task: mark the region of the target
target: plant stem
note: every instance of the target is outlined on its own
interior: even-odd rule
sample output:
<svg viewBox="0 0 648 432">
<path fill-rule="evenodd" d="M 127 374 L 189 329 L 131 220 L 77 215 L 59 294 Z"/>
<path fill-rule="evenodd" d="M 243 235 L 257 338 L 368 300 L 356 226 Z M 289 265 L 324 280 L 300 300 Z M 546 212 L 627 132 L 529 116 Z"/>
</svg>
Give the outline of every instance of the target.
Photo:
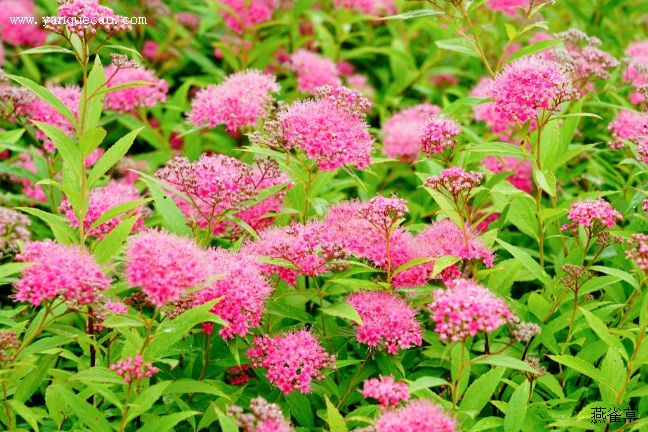
<svg viewBox="0 0 648 432">
<path fill-rule="evenodd" d="M 340 400 L 336 406 L 337 409 L 339 409 L 350 394 L 351 390 L 355 387 L 356 381 L 359 376 L 361 372 L 364 368 L 366 364 L 369 359 L 369 354 L 367 354 L 367 356 L 354 375 L 351 380 L 347 389 Z"/>
</svg>

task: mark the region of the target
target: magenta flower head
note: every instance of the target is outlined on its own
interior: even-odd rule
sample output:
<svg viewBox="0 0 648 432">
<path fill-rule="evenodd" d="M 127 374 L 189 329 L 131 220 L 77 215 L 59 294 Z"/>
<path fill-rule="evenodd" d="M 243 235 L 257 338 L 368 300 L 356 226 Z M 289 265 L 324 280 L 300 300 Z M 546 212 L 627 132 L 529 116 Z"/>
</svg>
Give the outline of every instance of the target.
<svg viewBox="0 0 648 432">
<path fill-rule="evenodd" d="M 483 178 L 483 174 L 475 171 L 466 171 L 460 167 L 451 167 L 443 170 L 442 169 L 439 175 L 429 177 L 425 180 L 424 185 L 442 193 L 447 192 L 454 196 L 464 193 L 469 193 L 473 188 L 477 187 Z"/>
<path fill-rule="evenodd" d="M 209 261 L 205 251 L 199 248 L 192 240 L 161 231 L 149 230 L 136 235 L 129 239 L 125 255 L 126 276 L 129 284 L 134 287 L 140 287 L 147 296 L 150 302 L 156 306 L 160 307 L 177 300 L 190 288 L 198 286 L 206 282 L 210 275 L 209 268 Z"/>
<path fill-rule="evenodd" d="M 94 303 L 99 291 L 104 291 L 108 289 L 110 282 L 104 275 L 100 267 L 89 253 L 77 246 L 62 245 L 49 240 L 26 243 L 23 251 L 16 256 L 17 261 L 34 264 L 23 271 L 21 278 L 16 282 L 17 290 L 14 298 L 19 301 L 26 301 L 35 306 L 40 305 L 44 300 L 53 299 L 59 296 L 72 303 L 83 305 Z"/>
<path fill-rule="evenodd" d="M 107 87 L 113 87 L 136 81 L 143 81 L 149 83 L 149 85 L 132 87 L 107 93 L 105 97 L 105 108 L 123 113 L 130 113 L 135 111 L 139 108 L 145 108 L 152 107 L 165 101 L 168 90 L 168 86 L 165 80 L 156 77 L 152 71 L 132 66 L 121 67 L 111 64 L 104 70 L 107 78 Z"/>
<path fill-rule="evenodd" d="M 98 30 L 102 29 L 106 32 L 108 36 L 131 29 L 132 27 L 129 21 L 126 17 L 117 15 L 110 8 L 100 5 L 98 0 L 64 0 L 60 5 L 58 11 L 58 15 L 45 22 L 45 28 L 56 33 L 63 34 L 65 29 L 68 32 L 76 35 L 83 39 L 87 39 L 97 34 Z"/>
<path fill-rule="evenodd" d="M 420 325 L 416 319 L 417 310 L 413 308 L 404 300 L 396 294 L 378 291 L 366 291 L 354 293 L 346 301 L 355 308 L 362 319 L 362 324 L 356 326 L 356 338 L 360 344 L 365 344 L 371 348 L 384 347 L 391 355 L 396 355 L 399 349 L 405 349 L 415 346 L 420 346 L 422 342 L 422 334 Z"/>
<path fill-rule="evenodd" d="M 226 25 L 233 31 L 239 34 L 243 33 L 247 28 L 266 21 L 269 21 L 272 17 L 274 10 L 278 8 L 279 4 L 279 0 L 224 0 L 221 2 L 225 7 L 221 14 Z"/>
<path fill-rule="evenodd" d="M 460 279 L 455 281 L 452 287 L 445 290 L 438 290 L 433 293 L 433 301 L 427 305 L 431 311 L 431 316 L 435 323 L 435 330 L 443 341 L 457 342 L 481 333 L 490 334 L 506 323 L 517 320 L 509 310 L 504 300 L 494 295 L 491 291 L 471 280 Z"/>
<path fill-rule="evenodd" d="M 487 5 L 490 9 L 512 16 L 516 13 L 518 9 L 526 8 L 528 9 L 533 0 L 488 0 Z"/>
<path fill-rule="evenodd" d="M 442 115 L 433 115 L 424 123 L 422 131 L 422 151 L 429 157 L 433 154 L 445 152 L 445 150 L 454 148 L 456 144 L 455 138 L 460 132 L 460 127 L 456 122 Z"/>
<path fill-rule="evenodd" d="M 454 432 L 457 430 L 456 421 L 439 406 L 434 404 L 430 401 L 421 399 L 409 402 L 406 406 L 384 412 L 380 418 L 375 423 L 374 428 L 376 432 L 410 432 L 415 431 Z"/>
<path fill-rule="evenodd" d="M 502 115 L 505 119 L 522 123 L 533 119 L 543 110 L 555 112 L 561 103 L 578 98 L 578 93 L 574 88 L 569 74 L 561 64 L 538 56 L 532 56 L 519 59 L 506 66 L 502 72 L 498 74 L 490 90 L 489 96 L 494 100 L 496 111 Z"/>
<path fill-rule="evenodd" d="M 54 126 L 60 129 L 69 136 L 73 135 L 75 130 L 73 125 L 70 121 L 51 106 L 39 98 L 36 98 L 24 108 L 25 115 L 33 122 L 39 122 Z M 81 91 L 79 87 L 75 86 L 50 86 L 49 90 L 72 112 L 75 117 L 78 115 L 78 110 Z M 37 130 L 36 134 L 38 138 L 43 140 L 45 149 L 49 152 L 54 152 L 55 148 L 53 144 L 41 130 Z"/>
<path fill-rule="evenodd" d="M 215 249 L 210 251 L 211 269 L 216 278 L 213 284 L 195 294 L 195 304 L 202 304 L 218 298 L 222 298 L 210 311 L 225 321 L 227 325 L 218 331 L 224 339 L 233 339 L 235 335 L 244 336 L 249 333 L 251 329 L 259 326 L 265 302 L 272 292 L 272 288 L 261 272 L 259 263 L 255 257 L 241 253 L 232 252 L 222 249 Z"/>
<path fill-rule="evenodd" d="M 510 139 L 515 125 L 515 122 L 501 114 L 496 108 L 496 104 L 492 102 L 479 103 L 473 107 L 474 116 L 475 120 L 481 121 L 485 122 L 493 134 L 505 140 Z M 494 82 L 490 77 L 482 77 L 471 92 L 469 96 L 484 98 L 490 97 L 491 88 Z"/>
<path fill-rule="evenodd" d="M 392 115 L 385 123 L 382 129 L 383 139 L 383 151 L 385 155 L 394 158 L 398 158 L 408 162 L 412 162 L 416 160 L 421 152 L 422 130 L 425 123 L 431 116 L 440 113 L 440 107 L 426 103 L 422 103 L 402 110 Z"/>
<path fill-rule="evenodd" d="M 226 130 L 233 136 L 244 128 L 255 126 L 259 120 L 265 116 L 273 102 L 272 93 L 279 92 L 279 87 L 274 77 L 255 70 L 248 70 L 229 75 L 222 84 L 210 86 L 200 91 L 192 103 L 192 108 L 188 116 L 188 121 L 195 126 L 201 126 L 206 125 L 213 128 L 220 124 L 224 125 Z"/>
<path fill-rule="evenodd" d="M 572 223 L 563 225 L 562 229 L 571 231 L 575 234 L 578 230 L 580 225 L 591 233 L 597 233 L 607 228 L 611 228 L 615 226 L 616 222 L 622 220 L 622 215 L 617 211 L 606 201 L 602 197 L 595 200 L 590 199 L 581 201 L 574 202 L 571 206 L 568 214 L 568 218 Z"/>
<path fill-rule="evenodd" d="M 623 110 L 619 112 L 612 122 L 608 126 L 608 130 L 612 131 L 612 140 L 607 144 L 614 149 L 619 149 L 624 147 L 624 141 L 629 141 L 639 143 L 646 135 L 648 131 L 648 113 Z"/>
<path fill-rule="evenodd" d="M 122 220 L 122 216 L 117 216 L 91 229 L 90 228 L 102 215 L 115 206 L 140 199 L 142 198 L 135 187 L 122 182 L 112 181 L 105 186 L 91 190 L 87 212 L 83 221 L 83 225 L 86 235 L 95 237 L 101 239 L 115 228 Z M 61 210 L 74 229 L 80 225 L 69 201 L 65 198 L 61 204 Z M 133 231 L 141 230 L 144 226 L 143 216 L 147 213 L 145 206 L 139 206 L 130 211 L 130 216 L 136 215 L 140 217 L 134 226 Z"/>
<path fill-rule="evenodd" d="M 253 346 L 248 350 L 248 356 L 253 367 L 267 369 L 266 378 L 286 394 L 290 394 L 293 390 L 298 390 L 302 393 L 310 393 L 313 379 L 317 381 L 324 379 L 323 370 L 330 366 L 334 367 L 335 357 L 327 353 L 314 336 L 309 331 L 302 330 L 280 334 L 274 337 L 266 336 L 254 338 Z"/>
<path fill-rule="evenodd" d="M 242 432 L 293 432 L 294 430 L 289 421 L 285 419 L 279 406 L 273 403 L 267 402 L 264 398 L 259 396 L 251 400 L 249 405 L 250 413 L 245 413 L 241 407 L 235 405 L 228 408 L 228 414 L 236 418 L 239 427 Z"/>
<path fill-rule="evenodd" d="M 330 261 L 343 258 L 345 254 L 341 242 L 333 237 L 325 224 L 318 221 L 310 221 L 306 224 L 294 223 L 285 227 L 274 227 L 261 232 L 258 240 L 246 242 L 241 250 L 250 254 L 284 261 L 289 267 L 264 263 L 260 266 L 266 275 L 277 274 L 288 284 L 295 285 L 297 275 L 315 276 L 330 269 Z"/>
<path fill-rule="evenodd" d="M 110 369 L 122 377 L 127 384 L 139 381 L 145 378 L 150 378 L 159 371 L 151 362 L 145 362 L 141 354 L 134 357 L 128 357 L 110 365 Z"/>
<path fill-rule="evenodd" d="M 301 48 L 290 56 L 290 69 L 296 73 L 297 77 L 298 88 L 300 91 L 314 93 L 319 87 L 326 86 L 337 87 L 341 85 L 340 74 L 337 65 L 331 60 L 317 53 L 309 51 Z"/>
<path fill-rule="evenodd" d="M 35 19 L 34 23 L 18 22 L 20 23 L 12 22 L 14 17 L 32 17 L 36 16 L 35 5 L 32 0 L 13 0 L 9 1 L 2 1 L 0 11 L 0 28 L 2 28 L 1 37 L 2 41 L 6 42 L 12 45 L 37 46 L 44 44 L 48 33 L 42 30 Z"/>
<path fill-rule="evenodd" d="M 321 170 L 331 171 L 350 163 L 362 170 L 370 164 L 374 140 L 365 121 L 366 113 L 370 106 L 370 102 L 358 92 L 341 87 L 337 88 L 323 87 L 318 89 L 314 98 L 296 102 L 286 107 L 278 113 L 276 122 L 272 122 L 276 130 L 272 131 L 275 136 L 276 146 L 289 149 L 298 148 L 305 152 L 308 157 L 316 162 Z"/>
<path fill-rule="evenodd" d="M 405 402 L 409 400 L 409 392 L 407 383 L 395 381 L 393 376 L 388 375 L 365 380 L 361 392 L 365 398 L 371 398 L 377 400 L 380 404 L 383 411 L 391 407 L 397 406 L 401 401 Z"/>
</svg>

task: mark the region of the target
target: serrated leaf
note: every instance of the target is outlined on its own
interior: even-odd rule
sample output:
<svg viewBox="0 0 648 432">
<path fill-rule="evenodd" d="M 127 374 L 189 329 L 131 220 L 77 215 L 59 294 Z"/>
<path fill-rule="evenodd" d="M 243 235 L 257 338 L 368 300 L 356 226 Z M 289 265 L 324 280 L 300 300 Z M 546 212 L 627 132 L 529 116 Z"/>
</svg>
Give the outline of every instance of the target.
<svg viewBox="0 0 648 432">
<path fill-rule="evenodd" d="M 121 138 L 112 146 L 105 153 L 97 162 L 93 167 L 88 177 L 88 187 L 92 187 L 100 178 L 122 158 L 125 156 L 139 133 L 144 128 L 139 128 L 130 132 Z"/>
<path fill-rule="evenodd" d="M 520 248 L 512 245 L 498 238 L 495 240 L 503 247 L 529 271 L 529 273 L 546 285 L 551 284 L 551 278 L 545 271 L 527 252 Z"/>
<path fill-rule="evenodd" d="M 330 432 L 348 432 L 348 428 L 344 419 L 336 407 L 332 403 L 326 395 L 325 399 L 327 410 L 327 423 L 329 426 Z"/>
<path fill-rule="evenodd" d="M 71 110 L 52 93 L 46 88 L 27 78 L 15 75 L 7 74 L 8 77 L 23 86 L 26 87 L 36 94 L 37 97 L 49 105 L 62 115 L 74 125 L 76 120 Z"/>
<path fill-rule="evenodd" d="M 184 411 L 172 414 L 161 417 L 155 419 L 155 421 L 144 422 L 143 427 L 139 428 L 137 432 L 165 432 L 173 429 L 177 424 L 190 417 L 195 416 L 201 413 L 197 411 Z"/>
<path fill-rule="evenodd" d="M 519 359 L 499 354 L 493 355 L 486 355 L 486 356 L 474 359 L 473 364 L 489 364 L 495 366 L 499 366 L 507 368 L 512 369 L 530 372 L 537 372 L 534 368 L 527 363 Z"/>
<path fill-rule="evenodd" d="M 106 264 L 115 256 L 120 253 L 126 239 L 130 234 L 134 226 L 140 218 L 140 215 L 128 218 L 122 221 L 97 243 L 93 249 L 93 254 L 98 264 Z"/>
<path fill-rule="evenodd" d="M 95 407 L 87 402 L 77 394 L 59 384 L 53 384 L 52 386 L 76 415 L 77 418 L 89 427 L 94 432 L 110 432 L 113 430 L 110 424 L 106 419 L 103 412 L 100 411 Z"/>
<path fill-rule="evenodd" d="M 529 398 L 530 388 L 530 384 L 528 380 L 524 380 L 515 390 L 509 400 L 504 422 L 504 432 L 517 432 L 521 430 L 526 416 L 528 406 L 527 402 Z"/>
<path fill-rule="evenodd" d="M 134 401 L 130 402 L 127 417 L 127 422 L 131 421 L 140 415 L 148 411 L 162 395 L 164 391 L 172 381 L 163 381 L 147 388 L 140 393 Z"/>
<path fill-rule="evenodd" d="M 456 52 L 467 55 L 472 57 L 479 58 L 479 54 L 476 50 L 466 39 L 462 38 L 451 38 L 453 39 L 438 40 L 434 42 L 438 47 L 442 49 Z"/>
<path fill-rule="evenodd" d="M 505 369 L 501 367 L 496 367 L 477 378 L 468 388 L 463 396 L 460 406 L 461 412 L 470 413 L 473 418 L 487 405 L 505 372 Z"/>
<path fill-rule="evenodd" d="M 347 319 L 354 322 L 358 325 L 363 325 L 362 319 L 357 311 L 351 304 L 344 302 L 339 302 L 321 309 L 324 314 L 325 314 L 342 318 Z"/>
</svg>

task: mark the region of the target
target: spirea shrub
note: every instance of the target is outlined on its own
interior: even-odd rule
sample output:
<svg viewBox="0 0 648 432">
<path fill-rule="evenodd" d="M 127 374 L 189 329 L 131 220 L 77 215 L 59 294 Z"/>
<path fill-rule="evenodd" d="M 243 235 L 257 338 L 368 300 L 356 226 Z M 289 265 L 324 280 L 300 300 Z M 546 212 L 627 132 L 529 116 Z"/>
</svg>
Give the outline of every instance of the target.
<svg viewBox="0 0 648 432">
<path fill-rule="evenodd" d="M 0 0 L 0 382 L 0 429 L 11 431 L 435 432 L 648 431 L 648 65 L 647 10 L 643 1 L 453 0 L 418 2 L 399 0 L 145 0 Z"/>
</svg>

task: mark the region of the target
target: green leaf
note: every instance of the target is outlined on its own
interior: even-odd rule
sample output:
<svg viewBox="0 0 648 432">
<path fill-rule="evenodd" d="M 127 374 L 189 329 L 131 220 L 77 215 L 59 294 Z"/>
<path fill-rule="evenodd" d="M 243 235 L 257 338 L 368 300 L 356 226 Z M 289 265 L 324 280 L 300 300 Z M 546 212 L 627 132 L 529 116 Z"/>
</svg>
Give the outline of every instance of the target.
<svg viewBox="0 0 648 432">
<path fill-rule="evenodd" d="M 529 273 L 546 285 L 551 284 L 551 278 L 545 271 L 527 252 L 520 248 L 512 245 L 496 237 L 496 241 L 505 249 L 527 269 Z"/>
<path fill-rule="evenodd" d="M 131 315 L 124 314 L 124 315 L 113 314 L 109 314 L 103 322 L 102 325 L 108 328 L 129 328 L 142 327 L 146 324 L 138 317 Z"/>
<path fill-rule="evenodd" d="M 535 203 L 533 199 L 527 195 L 519 195 L 514 197 L 511 201 L 507 215 L 508 220 L 520 230 L 520 231 L 534 239 L 538 239 L 538 223 Z"/>
<path fill-rule="evenodd" d="M 127 416 L 127 422 L 131 421 L 142 414 L 148 411 L 161 396 L 171 382 L 172 381 L 164 381 L 151 386 L 142 391 L 135 400 L 130 403 Z"/>
<path fill-rule="evenodd" d="M 448 39 L 435 41 L 435 43 L 439 48 L 464 54 L 468 55 L 472 57 L 479 58 L 479 54 L 476 50 L 466 39 L 462 38 L 454 38 Z"/>
<path fill-rule="evenodd" d="M 84 135 L 87 130 L 95 128 L 99 122 L 104 104 L 104 94 L 99 91 L 106 85 L 106 79 L 104 69 L 100 59 L 96 54 L 94 64 L 88 76 L 85 92 L 82 92 L 82 96 L 79 105 L 79 113 L 85 113 L 82 124 L 79 125 L 79 134 Z M 87 95 L 87 100 L 83 98 L 83 94 Z"/>
<path fill-rule="evenodd" d="M 314 427 L 314 420 L 313 411 L 309 398 L 305 395 L 298 392 L 293 392 L 286 397 L 286 398 L 291 415 L 298 421 L 301 426 L 312 428 Z"/>
<path fill-rule="evenodd" d="M 72 170 L 76 178 L 80 179 L 83 168 L 84 158 L 79 148 L 65 132 L 54 126 L 40 122 L 34 122 L 39 129 L 50 139 L 63 159 L 65 163 L 67 163 Z"/>
<path fill-rule="evenodd" d="M 428 376 L 423 377 L 419 378 L 409 384 L 409 392 L 413 393 L 420 390 L 439 386 L 450 385 L 447 381 L 441 378 Z"/>
<path fill-rule="evenodd" d="M 95 366 L 89 369 L 81 371 L 71 377 L 70 376 L 70 381 L 80 382 L 85 384 L 89 383 L 110 384 L 117 384 L 122 385 L 125 381 L 113 371 L 106 367 Z"/>
<path fill-rule="evenodd" d="M 212 322 L 224 325 L 225 323 L 216 315 L 210 312 L 210 309 L 221 299 L 217 299 L 201 305 L 184 312 L 176 318 L 163 320 L 156 330 L 151 341 L 145 351 L 145 357 L 162 358 L 168 355 L 169 348 L 170 348 L 188 334 L 190 330 L 198 324 L 205 322 Z"/>
<path fill-rule="evenodd" d="M 112 146 L 105 153 L 94 166 L 91 171 L 88 178 L 88 186 L 91 187 L 111 168 L 122 158 L 125 156 L 139 133 L 144 128 L 139 128 L 130 132 L 121 138 Z"/>
<path fill-rule="evenodd" d="M 60 216 L 49 213 L 39 209 L 27 207 L 16 207 L 16 209 L 37 217 L 44 221 L 51 229 L 55 238 L 59 243 L 66 244 L 73 244 L 76 236 L 74 232 L 68 224 L 67 220 Z"/>
<path fill-rule="evenodd" d="M 533 174 L 534 180 L 537 186 L 549 194 L 550 196 L 555 197 L 556 195 L 556 180 L 555 176 L 552 171 L 546 170 L 539 170 L 535 165 L 533 169 Z"/>
<path fill-rule="evenodd" d="M 37 413 L 35 409 L 28 407 L 23 403 L 17 400 L 14 399 L 7 401 L 7 402 L 17 414 L 21 416 L 31 427 L 34 431 L 39 432 L 39 422 L 44 416 L 43 414 Z"/>
<path fill-rule="evenodd" d="M 638 283 L 634 276 L 627 272 L 619 269 L 603 266 L 593 266 L 589 268 L 595 271 L 609 275 L 615 276 L 622 280 L 626 281 L 628 283 L 634 288 L 638 288 Z"/>
<path fill-rule="evenodd" d="M 486 355 L 486 356 L 474 359 L 473 364 L 488 364 L 496 366 L 500 366 L 512 369 L 530 372 L 536 372 L 536 370 L 527 363 L 519 359 L 499 354 L 494 355 Z"/>
<path fill-rule="evenodd" d="M 442 271 L 458 262 L 459 258 L 455 256 L 450 255 L 446 255 L 435 259 L 434 264 L 433 270 L 431 276 L 431 277 L 435 277 L 441 273 Z"/>
<path fill-rule="evenodd" d="M 217 386 L 218 381 L 205 380 L 201 381 L 185 378 L 175 380 L 165 389 L 164 394 L 185 394 L 200 393 L 230 399 L 230 397 Z"/>
<path fill-rule="evenodd" d="M 615 336 L 611 334 L 606 324 L 588 310 L 582 307 L 577 307 L 586 319 L 590 327 L 602 341 L 606 343 L 609 347 L 614 349 L 625 358 L 628 359 L 627 353 L 621 341 Z"/>
<path fill-rule="evenodd" d="M 431 262 L 435 260 L 433 257 L 418 257 L 409 261 L 398 267 L 393 271 L 392 276 L 394 276 L 404 271 L 413 267 Z"/>
<path fill-rule="evenodd" d="M 52 386 L 76 415 L 78 419 L 88 426 L 93 432 L 110 432 L 113 430 L 110 424 L 106 419 L 105 415 L 95 407 L 87 402 L 77 394 L 59 384 L 53 384 Z"/>
<path fill-rule="evenodd" d="M 342 318 L 347 319 L 354 322 L 359 325 L 363 325 L 362 319 L 357 311 L 353 306 L 348 303 L 344 302 L 339 302 L 321 309 L 324 314 L 325 314 Z"/>
<path fill-rule="evenodd" d="M 105 129 L 101 128 L 93 128 L 86 130 L 79 140 L 79 146 L 83 156 L 85 158 L 102 143 L 106 135 Z"/>
<path fill-rule="evenodd" d="M 461 411 L 467 413 L 474 418 L 488 403 L 488 402 L 495 391 L 505 371 L 505 369 L 501 367 L 497 367 L 492 369 L 478 378 L 469 386 L 464 395 L 460 404 Z"/>
<path fill-rule="evenodd" d="M 94 221 L 89 228 L 88 231 L 90 231 L 103 223 L 108 221 L 118 216 L 131 210 L 145 205 L 153 200 L 153 198 L 144 198 L 142 199 L 134 200 L 117 205 L 111 208 Z"/>
<path fill-rule="evenodd" d="M 587 376 L 596 382 L 599 386 L 604 385 L 610 387 L 610 386 L 602 373 L 591 364 L 579 358 L 567 355 L 549 355 L 549 358 L 582 374 Z"/>
<path fill-rule="evenodd" d="M 7 263 L 0 266 L 0 279 L 3 279 L 7 277 L 21 272 L 25 269 L 32 266 L 34 264 L 32 263 L 12 262 L 14 263 Z"/>
<path fill-rule="evenodd" d="M 106 264 L 115 256 L 120 253 L 125 241 L 132 231 L 134 226 L 140 218 L 140 215 L 125 219 L 121 222 L 96 244 L 92 251 L 98 264 Z"/>
<path fill-rule="evenodd" d="M 148 187 L 155 202 L 155 207 L 162 217 L 164 223 L 164 227 L 171 232 L 183 236 L 191 236 L 192 233 L 184 216 L 172 198 L 162 190 L 160 186 L 149 178 L 143 177 L 141 179 Z"/>
<path fill-rule="evenodd" d="M 512 53 L 506 60 L 505 64 L 508 64 L 512 62 L 517 59 L 534 54 L 552 47 L 562 45 L 562 41 L 558 40 L 544 40 L 524 47 Z"/>
<path fill-rule="evenodd" d="M 524 158 L 522 152 L 519 146 L 501 142 L 489 142 L 487 143 L 471 145 L 466 149 L 472 153 L 483 154 L 491 156 L 511 156 L 519 158 Z M 488 102 L 488 99 L 484 99 L 484 102 Z"/>
<path fill-rule="evenodd" d="M 140 432 L 165 432 L 173 429 L 177 424 L 186 419 L 190 417 L 195 416 L 201 413 L 197 411 L 184 411 L 157 418 L 153 421 L 143 422 L 143 426 L 137 430 Z"/>
<path fill-rule="evenodd" d="M 326 395 L 325 399 L 327 410 L 327 422 L 329 426 L 330 432 L 348 432 L 348 428 L 344 419 L 337 409 L 332 403 Z"/>
<path fill-rule="evenodd" d="M 8 77 L 23 86 L 26 87 L 36 94 L 39 98 L 49 105 L 66 118 L 72 125 L 76 124 L 76 120 L 70 109 L 66 106 L 51 92 L 46 88 L 29 79 L 24 77 L 7 74 Z"/>
<path fill-rule="evenodd" d="M 43 45 L 40 46 L 20 51 L 20 55 L 46 54 L 50 53 L 73 54 L 73 51 L 59 46 L 51 45 Z"/>
<path fill-rule="evenodd" d="M 400 19 L 405 20 L 414 18 L 425 17 L 429 16 L 442 15 L 444 12 L 431 9 L 419 9 L 400 14 L 392 15 L 380 18 L 376 18 L 376 20 L 393 20 Z"/>
<path fill-rule="evenodd" d="M 513 393 L 509 401 L 504 421 L 504 432 L 516 432 L 520 431 L 524 424 L 528 406 L 527 402 L 530 396 L 530 384 L 528 380 L 526 380 L 518 386 Z"/>
</svg>

